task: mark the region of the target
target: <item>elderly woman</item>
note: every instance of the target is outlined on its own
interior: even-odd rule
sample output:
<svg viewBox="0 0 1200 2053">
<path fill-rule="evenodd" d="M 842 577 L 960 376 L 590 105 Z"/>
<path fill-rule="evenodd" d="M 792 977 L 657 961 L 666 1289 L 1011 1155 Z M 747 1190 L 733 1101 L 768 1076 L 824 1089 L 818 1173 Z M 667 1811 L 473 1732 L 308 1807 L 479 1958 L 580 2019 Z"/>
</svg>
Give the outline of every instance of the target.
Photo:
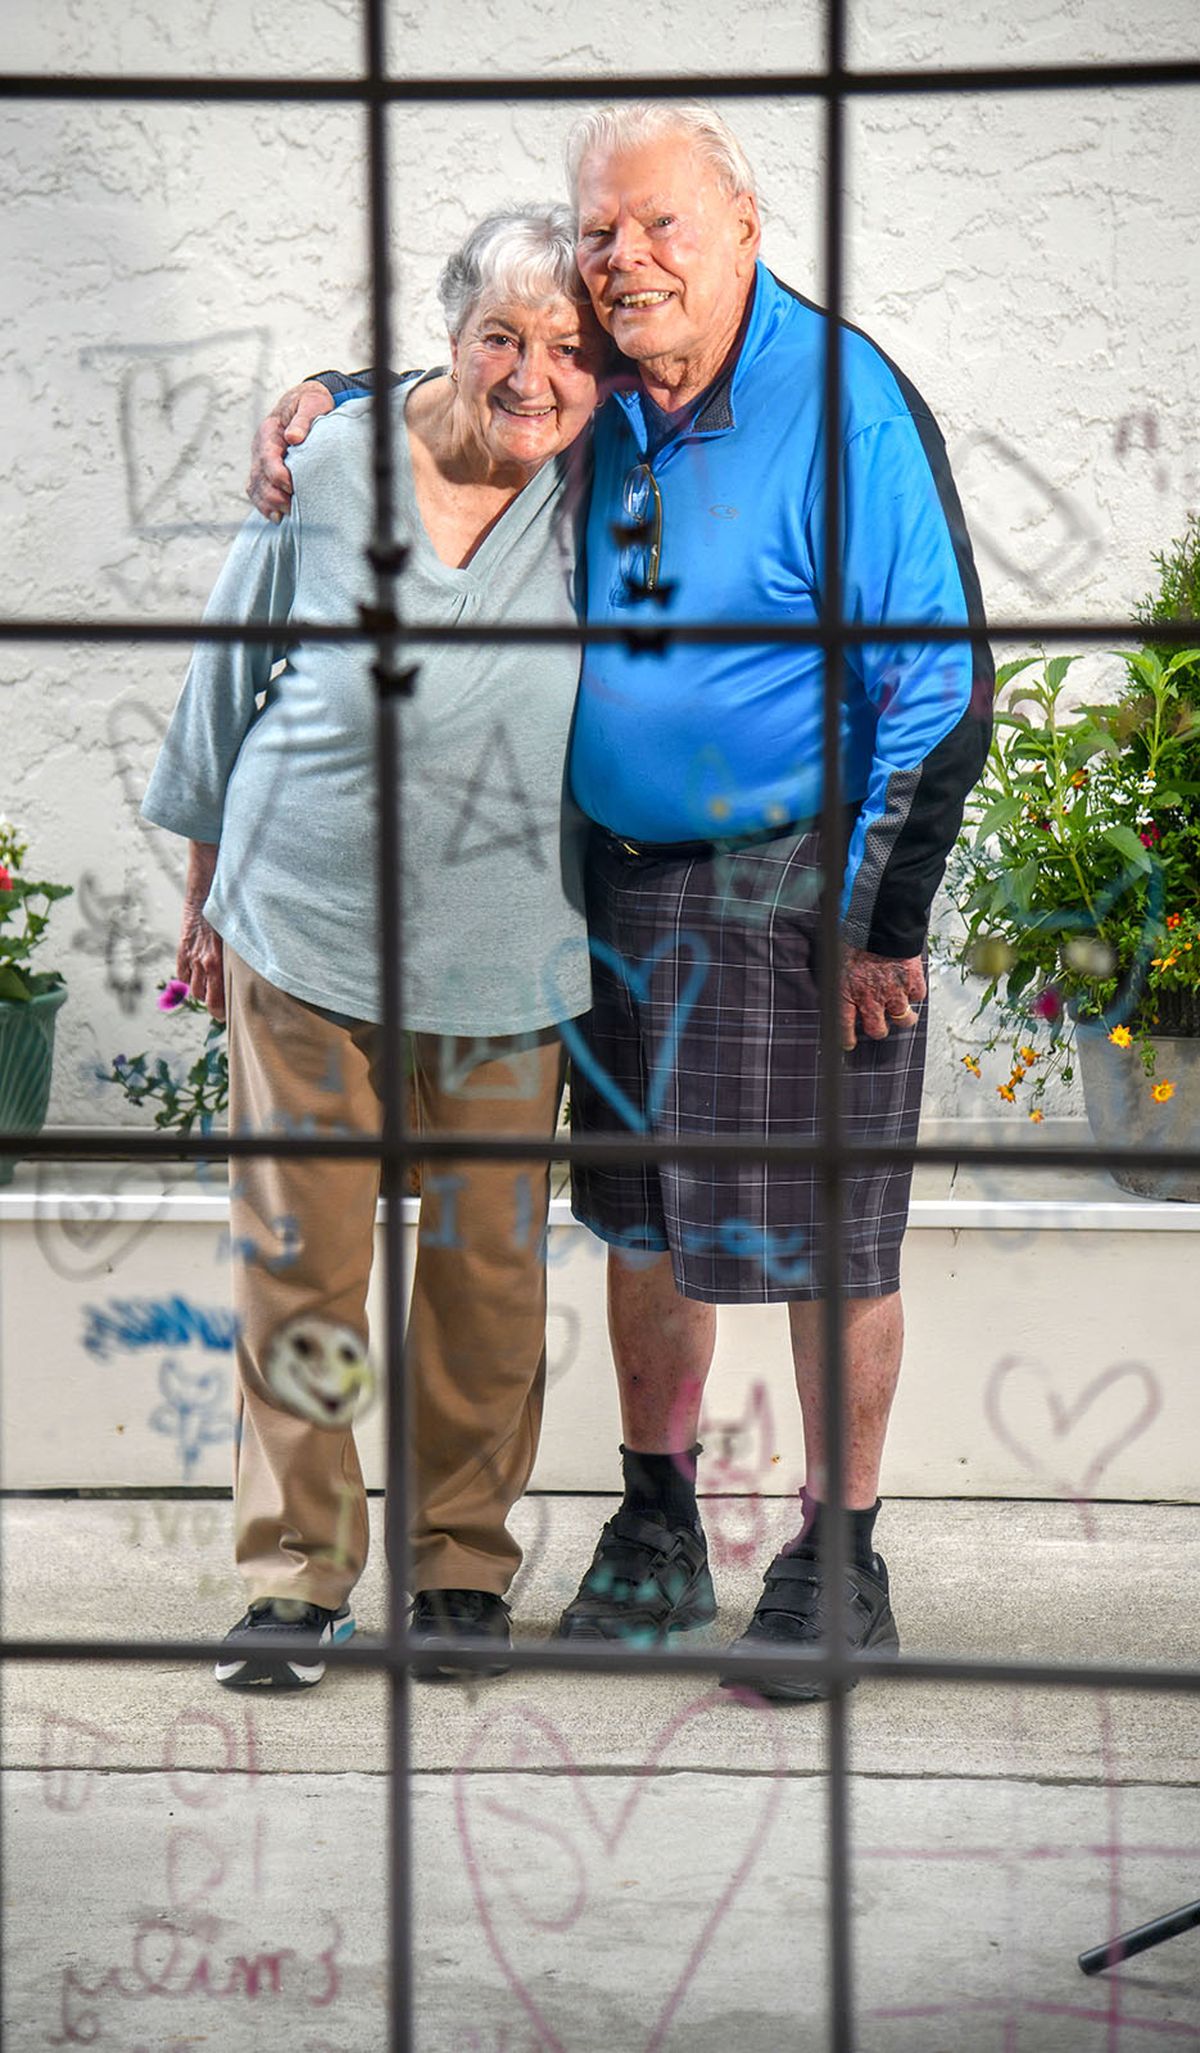
<svg viewBox="0 0 1200 2053">
<path fill-rule="evenodd" d="M 216 1017 L 227 1012 L 232 1129 L 378 1133 L 380 1122 L 380 975 L 376 893 L 375 700 L 369 647 L 292 639 L 282 628 L 276 645 L 203 645 L 194 657 L 144 801 L 145 817 L 191 843 L 178 972 Z M 589 986 L 577 823 L 564 799 L 564 769 L 579 657 L 570 646 L 422 650 L 416 690 L 402 712 L 404 1026 L 411 1032 L 420 1129 L 548 1135 L 555 1126 L 563 1076 L 558 1024 L 588 1008 Z M 568 454 L 593 413 L 605 344 L 578 283 L 570 213 L 558 206 L 493 215 L 473 230 L 440 278 L 450 340 L 450 368 L 408 375 L 394 388 L 397 532 L 408 548 L 403 605 L 413 623 L 573 621 L 577 468 Z M 326 1371 L 363 1341 L 379 1174 L 375 1160 L 252 1159 L 234 1165 L 232 1194 L 239 1426 L 235 1459 L 235 1554 L 251 1600 L 215 1673 L 225 1685 L 301 1689 L 321 1679 L 321 1647 L 354 1632 L 349 1597 L 367 1558 L 367 1505 L 348 1413 Z M 462 1637 L 509 1645 L 506 1593 L 521 1556 L 505 1518 L 527 1484 L 538 1442 L 545 1373 L 545 1274 L 541 1249 L 549 1180 L 545 1167 L 460 1161 L 425 1177 L 408 1337 L 413 1423 L 413 1631 L 429 1642 L 428 1674 L 447 1672 Z M 292 458 L 292 517 L 278 526 L 252 514 L 232 549 L 209 606 L 213 618 L 351 621 L 370 592 L 372 400 L 356 398 L 329 414 Z M 281 1660 L 278 1636 L 312 1638 L 311 1658 Z"/>
</svg>

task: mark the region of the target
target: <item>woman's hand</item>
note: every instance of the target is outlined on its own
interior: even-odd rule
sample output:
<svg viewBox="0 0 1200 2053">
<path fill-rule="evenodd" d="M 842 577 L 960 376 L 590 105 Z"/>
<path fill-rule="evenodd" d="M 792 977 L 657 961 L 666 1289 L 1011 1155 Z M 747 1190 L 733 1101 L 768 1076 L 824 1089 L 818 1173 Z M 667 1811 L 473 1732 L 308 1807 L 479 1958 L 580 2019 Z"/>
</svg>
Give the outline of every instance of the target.
<svg viewBox="0 0 1200 2053">
<path fill-rule="evenodd" d="M 189 845 L 188 865 L 180 939 L 176 962 L 176 977 L 189 985 L 191 996 L 206 1006 L 214 1020 L 225 1021 L 225 1000 L 222 938 L 203 917 L 203 907 L 209 894 L 218 854 L 217 845 L 191 841 Z"/>
</svg>

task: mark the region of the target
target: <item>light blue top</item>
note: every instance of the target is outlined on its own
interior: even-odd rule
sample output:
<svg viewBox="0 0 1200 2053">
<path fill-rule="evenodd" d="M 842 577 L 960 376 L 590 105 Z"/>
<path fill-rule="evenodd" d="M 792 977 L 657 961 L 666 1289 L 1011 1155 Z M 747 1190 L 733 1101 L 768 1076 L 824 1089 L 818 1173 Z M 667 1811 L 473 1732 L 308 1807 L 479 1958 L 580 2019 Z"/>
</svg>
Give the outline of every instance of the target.
<svg viewBox="0 0 1200 2053">
<path fill-rule="evenodd" d="M 411 650 L 420 667 L 415 694 L 400 710 L 404 1023 L 412 1031 L 472 1035 L 532 1032 L 588 1009 L 590 988 L 581 881 L 582 820 L 565 795 L 565 763 L 580 659 L 575 647 L 429 647 Z M 276 987 L 335 1012 L 378 1022 L 381 1016 L 375 851 L 375 695 L 370 644 L 289 643 L 285 634 L 276 645 L 199 645 L 145 795 L 143 817 L 175 833 L 220 846 L 206 917 L 241 957 Z M 212 619 L 351 621 L 374 588 L 365 555 L 371 528 L 371 399 L 352 400 L 318 422 L 292 457 L 293 511 L 277 526 L 252 513 L 233 545 L 207 610 Z M 411 551 L 399 586 L 402 614 L 410 624 L 574 622 L 574 468 L 566 456 L 545 465 L 498 519 L 464 569 L 443 564 L 432 547 L 417 506 L 403 412 L 415 377 L 394 388 L 397 536 Z"/>
</svg>

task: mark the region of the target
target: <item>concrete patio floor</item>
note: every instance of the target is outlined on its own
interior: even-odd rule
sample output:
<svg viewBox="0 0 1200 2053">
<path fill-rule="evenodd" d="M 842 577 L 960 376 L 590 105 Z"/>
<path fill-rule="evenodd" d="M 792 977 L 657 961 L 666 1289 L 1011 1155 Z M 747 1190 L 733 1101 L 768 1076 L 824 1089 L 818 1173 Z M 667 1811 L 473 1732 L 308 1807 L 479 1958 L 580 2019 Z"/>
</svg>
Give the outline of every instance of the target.
<svg viewBox="0 0 1200 2053">
<path fill-rule="evenodd" d="M 687 1677 L 629 1681 L 512 1676 L 472 1689 L 452 1684 L 413 1691 L 414 2045 L 423 2053 L 761 2052 L 826 2046 L 825 1715 L 812 1707 L 748 1708 Z M 334 1675 L 302 1698 L 247 1700 L 216 1689 L 204 1668 L 28 1663 L 4 1667 L 4 2048 L 88 2043 L 108 2052 L 383 2053 L 385 2046 L 387 1739 L 384 1683 L 373 1675 Z M 1081 1947 L 1200 1894 L 1199 1702 L 1191 1699 L 870 1682 L 851 1699 L 855 2047 L 872 2053 L 1123 2053 L 1200 2041 L 1200 1932 L 1091 1982 L 1074 1964 Z M 1200 1512 L 1186 1506 L 890 1501 L 878 1528 L 907 1650 L 1200 1663 L 1196 1599 Z M 6 1634 L 220 1635 L 242 1607 L 228 1560 L 229 1505 L 211 1500 L 16 1500 L 3 1505 Z M 528 1555 L 514 1595 L 521 1636 L 543 1637 L 574 1586 L 611 1499 L 530 1498 L 516 1519 Z M 710 1500 L 705 1508 L 722 1614 L 707 1638 L 717 1646 L 741 1628 L 788 1513 L 782 1504 Z M 377 1546 L 355 1603 L 361 1629 L 379 1631 L 385 1618 L 379 1505 L 372 1504 Z"/>
</svg>

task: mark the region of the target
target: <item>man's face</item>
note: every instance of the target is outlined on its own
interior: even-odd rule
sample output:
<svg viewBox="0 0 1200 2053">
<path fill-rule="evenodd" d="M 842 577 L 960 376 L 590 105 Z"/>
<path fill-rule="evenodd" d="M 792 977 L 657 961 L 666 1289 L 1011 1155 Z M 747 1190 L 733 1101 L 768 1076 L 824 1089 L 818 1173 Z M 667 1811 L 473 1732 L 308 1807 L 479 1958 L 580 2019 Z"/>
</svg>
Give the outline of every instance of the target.
<svg viewBox="0 0 1200 2053">
<path fill-rule="evenodd" d="M 684 135 L 668 135 L 628 150 L 586 157 L 579 175 L 579 268 L 600 320 L 623 353 L 637 361 L 700 356 L 732 342 L 748 292 L 760 240 L 757 210 L 750 195 L 731 195 L 722 188 L 715 170 Z"/>
</svg>

